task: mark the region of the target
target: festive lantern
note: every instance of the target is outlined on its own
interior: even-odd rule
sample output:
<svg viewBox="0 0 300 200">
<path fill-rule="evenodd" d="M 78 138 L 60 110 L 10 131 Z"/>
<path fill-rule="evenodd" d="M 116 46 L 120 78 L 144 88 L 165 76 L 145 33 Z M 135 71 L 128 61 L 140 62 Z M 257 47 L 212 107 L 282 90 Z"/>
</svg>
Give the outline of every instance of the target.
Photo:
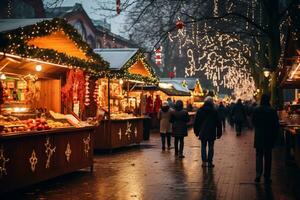
<svg viewBox="0 0 300 200">
<path fill-rule="evenodd" d="M 176 23 L 176 28 L 179 29 L 183 29 L 184 25 L 184 22 L 182 20 L 178 20 Z"/>
</svg>

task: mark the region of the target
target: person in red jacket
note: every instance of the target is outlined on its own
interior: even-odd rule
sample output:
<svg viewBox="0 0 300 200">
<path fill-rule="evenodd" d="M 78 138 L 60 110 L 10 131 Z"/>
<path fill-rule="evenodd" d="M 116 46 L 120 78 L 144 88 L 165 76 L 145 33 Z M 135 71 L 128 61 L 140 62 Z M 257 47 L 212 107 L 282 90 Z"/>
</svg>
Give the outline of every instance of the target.
<svg viewBox="0 0 300 200">
<path fill-rule="evenodd" d="M 154 107 L 153 111 L 154 113 L 158 113 L 160 110 L 162 103 L 162 101 L 159 96 L 160 95 L 156 95 L 156 98 L 154 102 Z"/>
<path fill-rule="evenodd" d="M 151 95 L 149 95 L 146 100 L 146 113 L 149 114 L 153 112 L 153 101 Z"/>
</svg>

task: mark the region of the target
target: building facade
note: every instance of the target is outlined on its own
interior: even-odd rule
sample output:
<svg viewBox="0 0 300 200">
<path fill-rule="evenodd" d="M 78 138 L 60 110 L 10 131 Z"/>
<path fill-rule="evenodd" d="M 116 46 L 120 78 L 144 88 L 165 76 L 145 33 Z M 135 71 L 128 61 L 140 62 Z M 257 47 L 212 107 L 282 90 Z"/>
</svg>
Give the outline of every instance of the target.
<svg viewBox="0 0 300 200">
<path fill-rule="evenodd" d="M 56 17 L 65 19 L 72 25 L 73 25 L 82 36 L 82 39 L 88 43 L 92 48 L 132 48 L 137 47 L 132 42 L 120 36 L 115 34 L 110 31 L 110 24 L 105 21 L 99 20 L 92 20 L 85 11 L 81 4 L 77 3 L 75 5 L 70 7 L 66 7 L 46 8 L 45 11 L 46 17 L 52 18 Z"/>
</svg>

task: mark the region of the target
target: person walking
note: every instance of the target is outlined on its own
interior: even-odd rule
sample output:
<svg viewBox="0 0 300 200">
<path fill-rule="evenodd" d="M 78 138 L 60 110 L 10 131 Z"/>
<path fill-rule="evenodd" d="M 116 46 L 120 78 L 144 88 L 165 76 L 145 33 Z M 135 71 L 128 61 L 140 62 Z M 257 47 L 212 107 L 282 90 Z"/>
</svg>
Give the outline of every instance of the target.
<svg viewBox="0 0 300 200">
<path fill-rule="evenodd" d="M 202 166 L 204 167 L 208 166 L 209 167 L 214 167 L 213 161 L 214 151 L 214 142 L 217 138 L 219 139 L 222 135 L 222 127 L 220 118 L 218 114 L 218 112 L 214 106 L 213 99 L 209 96 L 205 98 L 205 100 L 204 105 L 197 111 L 194 124 L 194 132 L 197 137 L 201 140 L 201 148 Z M 207 151 L 207 145 L 208 147 L 208 154 Z"/>
<path fill-rule="evenodd" d="M 174 140 L 175 152 L 175 156 L 177 156 L 180 158 L 184 158 L 185 156 L 183 155 L 184 143 L 184 136 L 185 138 L 188 134 L 188 129 L 187 124 L 190 120 L 190 118 L 187 112 L 183 110 L 183 102 L 180 100 L 178 100 L 175 104 L 175 110 L 171 115 L 170 121 L 172 124 L 172 135 L 175 139 Z"/>
<path fill-rule="evenodd" d="M 173 111 L 169 106 L 167 101 L 164 101 L 162 105 L 160 110 L 158 113 L 158 119 L 160 122 L 160 131 L 162 146 L 162 150 L 165 151 L 165 147 L 166 139 L 167 137 L 167 146 L 169 150 L 171 146 L 171 137 L 172 127 L 170 121 L 172 111 Z"/>
<path fill-rule="evenodd" d="M 217 109 L 222 125 L 223 129 L 224 132 L 225 130 L 226 122 L 227 110 L 224 105 L 222 101 L 219 103 L 219 105 Z"/>
<path fill-rule="evenodd" d="M 260 182 L 260 179 L 263 172 L 264 171 L 264 179 L 266 184 L 271 184 L 271 174 L 272 154 L 272 150 L 274 146 L 275 141 L 277 137 L 280 124 L 279 123 L 279 119 L 276 110 L 271 107 L 270 102 L 270 96 L 266 94 L 263 94 L 260 102 L 260 106 L 256 107 L 253 114 L 252 118 L 252 122 L 254 127 L 255 132 L 254 141 L 254 147 L 256 150 L 256 175 L 255 182 Z"/>
<path fill-rule="evenodd" d="M 242 103 L 241 99 L 238 99 L 237 103 L 233 106 L 233 108 L 232 112 L 233 118 L 235 125 L 236 132 L 237 136 L 241 135 L 242 129 L 242 127 L 246 119 L 246 113 L 244 105 Z"/>
</svg>

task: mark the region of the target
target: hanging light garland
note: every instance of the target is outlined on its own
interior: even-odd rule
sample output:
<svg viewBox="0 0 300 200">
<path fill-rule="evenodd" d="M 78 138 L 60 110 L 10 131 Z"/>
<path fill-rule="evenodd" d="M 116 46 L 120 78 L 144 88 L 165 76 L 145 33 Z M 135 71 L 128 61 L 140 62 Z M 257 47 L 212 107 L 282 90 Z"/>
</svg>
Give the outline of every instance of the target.
<svg viewBox="0 0 300 200">
<path fill-rule="evenodd" d="M 85 77 L 85 103 L 84 101 L 85 106 L 89 106 L 90 105 L 90 101 L 89 86 L 89 78 L 90 78 L 87 74 Z"/>
<path fill-rule="evenodd" d="M 169 38 L 171 42 L 175 42 L 179 45 L 178 49 L 179 55 L 184 49 L 187 60 L 187 65 L 185 68 L 185 77 L 197 77 L 201 73 L 205 75 L 207 79 L 212 81 L 212 85 L 219 91 L 221 87 L 232 90 L 235 96 L 251 99 L 253 96 L 253 92 L 256 90 L 254 80 L 249 69 L 250 64 L 248 59 L 252 54 L 253 48 L 249 45 L 240 40 L 236 34 L 223 34 L 217 33 L 213 36 L 206 34 L 210 28 L 204 22 L 204 28 L 198 28 L 196 24 L 194 27 L 197 31 L 192 38 L 187 30 L 183 31 L 179 30 L 173 35 L 169 33 Z M 201 35 L 199 29 L 204 30 Z"/>
<path fill-rule="evenodd" d="M 97 79 L 95 82 L 95 86 L 93 94 L 93 97 L 94 103 L 95 101 L 98 106 L 99 106 L 99 97 L 98 99 L 99 95 L 99 84 Z"/>
</svg>

